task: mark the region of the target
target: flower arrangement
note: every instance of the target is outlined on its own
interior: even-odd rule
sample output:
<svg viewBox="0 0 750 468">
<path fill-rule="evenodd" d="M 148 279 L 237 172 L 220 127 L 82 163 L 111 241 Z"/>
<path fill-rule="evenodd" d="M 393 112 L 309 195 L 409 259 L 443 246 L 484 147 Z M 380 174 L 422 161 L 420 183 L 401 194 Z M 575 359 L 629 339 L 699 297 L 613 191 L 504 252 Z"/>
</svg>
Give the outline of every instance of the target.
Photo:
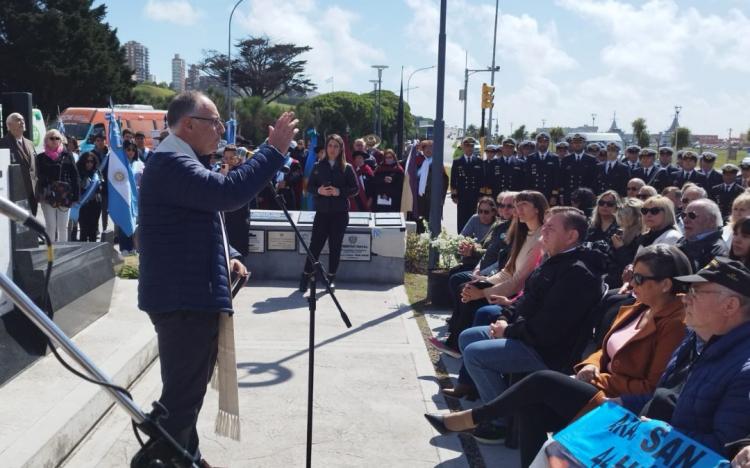
<svg viewBox="0 0 750 468">
<path fill-rule="evenodd" d="M 428 225 L 424 221 L 425 232 L 413 238 L 408 242 L 414 249 L 407 249 L 419 254 L 425 265 L 430 248 L 435 248 L 438 254 L 437 269 L 449 269 L 459 264 L 460 258 L 458 251 L 459 245 L 464 242 L 475 242 L 472 238 L 460 235 L 448 233 L 443 226 L 440 233 L 433 240 Z"/>
</svg>

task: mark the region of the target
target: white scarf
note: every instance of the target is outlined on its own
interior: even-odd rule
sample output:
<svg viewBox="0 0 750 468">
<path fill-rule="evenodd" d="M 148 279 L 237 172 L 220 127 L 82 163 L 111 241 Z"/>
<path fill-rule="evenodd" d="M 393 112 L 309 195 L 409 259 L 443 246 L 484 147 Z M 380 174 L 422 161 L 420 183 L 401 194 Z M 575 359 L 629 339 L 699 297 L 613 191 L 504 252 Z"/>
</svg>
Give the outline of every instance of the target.
<svg viewBox="0 0 750 468">
<path fill-rule="evenodd" d="M 420 166 L 419 171 L 419 184 L 418 193 L 420 196 L 424 196 L 426 192 L 427 182 L 430 169 L 431 163 L 432 158 L 426 158 L 422 165 Z"/>
</svg>

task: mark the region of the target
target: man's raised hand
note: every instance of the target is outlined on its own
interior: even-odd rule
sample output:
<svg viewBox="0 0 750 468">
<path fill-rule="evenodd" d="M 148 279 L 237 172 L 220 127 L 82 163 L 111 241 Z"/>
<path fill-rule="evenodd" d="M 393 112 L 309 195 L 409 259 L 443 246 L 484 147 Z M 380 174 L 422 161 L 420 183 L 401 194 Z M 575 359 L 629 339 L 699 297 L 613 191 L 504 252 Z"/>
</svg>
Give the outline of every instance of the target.
<svg viewBox="0 0 750 468">
<path fill-rule="evenodd" d="M 278 149 L 283 154 L 287 152 L 293 138 L 298 131 L 296 127 L 298 123 L 294 113 L 295 112 L 284 112 L 277 120 L 273 126 L 269 125 L 269 132 L 268 143 Z"/>
</svg>

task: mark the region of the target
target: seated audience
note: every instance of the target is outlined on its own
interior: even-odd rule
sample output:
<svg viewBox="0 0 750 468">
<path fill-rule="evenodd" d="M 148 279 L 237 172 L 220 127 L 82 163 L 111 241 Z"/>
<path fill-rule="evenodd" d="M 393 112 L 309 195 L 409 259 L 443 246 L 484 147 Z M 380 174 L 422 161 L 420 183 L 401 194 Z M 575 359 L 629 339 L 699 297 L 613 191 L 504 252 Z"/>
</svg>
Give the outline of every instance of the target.
<svg viewBox="0 0 750 468">
<path fill-rule="evenodd" d="M 731 245 L 732 241 L 733 226 L 737 221 L 747 216 L 750 216 L 750 193 L 746 192 L 737 197 L 734 201 L 732 205 L 731 215 L 727 224 L 722 231 L 722 237 L 727 244 L 727 245 Z"/>
<path fill-rule="evenodd" d="M 646 185 L 642 179 L 638 178 L 632 178 L 628 181 L 626 189 L 627 197 L 637 198 L 638 193 L 641 188 Z"/>
<path fill-rule="evenodd" d="M 678 293 L 681 289 L 672 279 L 677 276 L 689 274 L 691 269 L 687 258 L 674 246 L 655 245 L 645 249 L 636 257 L 634 288 L 639 299 L 634 305 L 621 308 L 613 324 L 606 335 L 602 347 L 575 366 L 575 380 L 566 373 L 551 371 L 536 372 L 520 381 L 481 407 L 448 415 L 427 415 L 428 420 L 441 432 L 464 430 L 517 412 L 521 420 L 520 442 L 522 465 L 527 467 L 546 439 L 547 431 L 557 431 L 588 410 L 592 409 L 606 399 L 626 394 L 641 394 L 653 392 L 673 352 L 686 335 L 685 319 L 685 307 Z"/>
<path fill-rule="evenodd" d="M 632 264 L 639 246 L 640 237 L 643 231 L 642 216 L 640 210 L 643 204 L 641 201 L 635 198 L 626 198 L 617 213 L 616 219 L 621 231 L 612 235 L 611 240 L 612 248 L 609 254 L 610 259 L 608 272 L 605 282 L 612 288 L 619 288 L 622 284 L 622 273 L 628 265 Z"/>
<path fill-rule="evenodd" d="M 649 198 L 658 194 L 657 190 L 653 187 L 649 185 L 644 185 L 644 186 L 640 188 L 637 194 L 637 198 L 643 201 L 647 200 Z"/>
<path fill-rule="evenodd" d="M 534 191 L 523 191 L 516 196 L 515 207 L 517 218 L 508 235 L 508 241 L 512 246 L 503 270 L 485 279 L 495 286 L 484 289 L 479 289 L 468 282 L 462 289 L 462 302 L 449 321 L 449 336 L 444 342 L 434 337 L 429 342 L 437 349 L 457 358 L 458 335 L 472 324 L 476 309 L 486 304 L 490 295 L 515 296 L 521 291 L 524 282 L 541 258 L 541 246 L 539 239 L 544 216 L 548 208 L 546 198 L 541 193 Z"/>
<path fill-rule="evenodd" d="M 572 192 L 571 197 L 571 204 L 572 206 L 581 210 L 587 218 L 590 218 L 592 214 L 596 198 L 592 190 L 586 187 L 580 187 Z"/>
<path fill-rule="evenodd" d="M 526 281 L 523 294 L 513 305 L 506 297 L 492 296 L 492 301 L 503 306 L 498 308 L 498 320 L 488 326 L 478 326 L 465 330 L 458 340 L 467 371 L 476 385 L 482 401 L 487 404 L 507 389 L 506 377 L 510 374 L 526 373 L 547 369 L 569 372 L 578 360 L 591 333 L 591 312 L 602 296 L 602 277 L 605 261 L 601 253 L 582 246 L 587 228 L 587 220 L 580 210 L 570 207 L 553 207 L 543 224 L 541 242 L 549 258 L 536 268 Z M 488 424 L 476 429 L 474 435 L 478 440 L 493 442 L 503 437 L 503 428 Z"/>
<path fill-rule="evenodd" d="M 728 247 L 721 237 L 722 216 L 716 203 L 708 199 L 700 199 L 690 203 L 684 210 L 684 237 L 676 244 L 690 260 L 694 271 L 698 271 L 715 257 L 728 255 Z"/>
</svg>

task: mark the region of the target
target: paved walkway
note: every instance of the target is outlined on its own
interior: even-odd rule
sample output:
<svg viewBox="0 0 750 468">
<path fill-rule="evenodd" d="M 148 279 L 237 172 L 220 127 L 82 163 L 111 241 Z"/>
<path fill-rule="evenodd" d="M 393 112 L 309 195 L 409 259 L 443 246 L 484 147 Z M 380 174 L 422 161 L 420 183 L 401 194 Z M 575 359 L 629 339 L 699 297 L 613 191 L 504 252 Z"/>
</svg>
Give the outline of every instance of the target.
<svg viewBox="0 0 750 468">
<path fill-rule="evenodd" d="M 446 410 L 445 401 L 438 394 L 437 379 L 416 318 L 409 306 L 403 287 L 371 287 L 342 284 L 337 296 L 354 324 L 349 331 L 345 328 L 330 298 L 322 294 L 318 304 L 315 391 L 313 465 L 321 467 L 470 467 L 458 436 L 438 436 L 421 416 L 426 411 Z M 217 393 L 209 389 L 199 423 L 204 457 L 217 466 L 244 467 L 305 466 L 308 313 L 305 298 L 290 284 L 252 282 L 238 295 L 235 325 L 239 373 L 242 443 L 213 435 L 213 423 L 217 408 Z M 137 447 L 124 412 L 116 407 L 103 419 L 65 464 L 71 467 L 119 467 L 127 464 Z M 133 388 L 134 398 L 144 408 L 158 397 L 160 384 L 157 361 Z M 515 466 L 511 463 L 497 463 L 502 457 L 492 456 L 493 462 L 472 461 L 471 466 Z"/>
</svg>

